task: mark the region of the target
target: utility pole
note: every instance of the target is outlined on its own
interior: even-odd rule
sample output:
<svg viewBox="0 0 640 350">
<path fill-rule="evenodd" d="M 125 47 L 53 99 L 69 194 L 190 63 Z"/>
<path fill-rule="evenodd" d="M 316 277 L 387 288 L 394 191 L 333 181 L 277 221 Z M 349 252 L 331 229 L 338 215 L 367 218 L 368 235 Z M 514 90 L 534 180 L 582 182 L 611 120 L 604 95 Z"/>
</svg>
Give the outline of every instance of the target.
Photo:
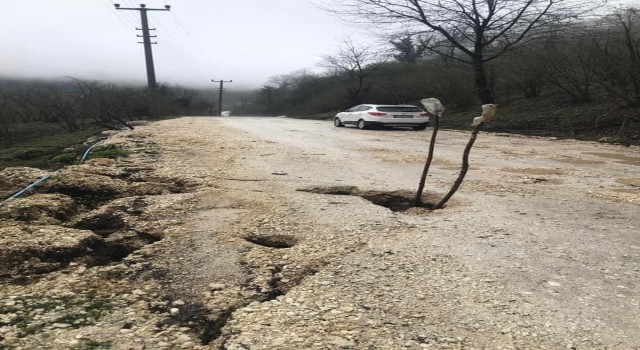
<svg viewBox="0 0 640 350">
<path fill-rule="evenodd" d="M 273 87 L 269 86 L 264 87 L 267 93 L 267 109 L 268 113 L 271 113 L 272 99 L 272 93 Z"/>
<path fill-rule="evenodd" d="M 151 36 L 150 31 L 156 28 L 150 29 L 148 23 L 147 11 L 170 11 L 171 6 L 166 4 L 164 8 L 147 8 L 145 4 L 140 4 L 140 7 L 136 8 L 130 8 L 120 7 L 120 4 L 113 4 L 117 10 L 134 10 L 140 12 L 141 22 L 142 28 L 136 28 L 136 30 L 141 30 L 143 35 L 136 35 L 142 38 L 144 42 L 141 42 L 144 46 L 146 68 L 149 97 L 149 109 L 150 115 L 155 103 L 155 99 L 157 91 L 157 85 L 156 81 L 154 63 L 153 61 L 152 44 L 157 44 L 157 42 L 151 42 L 151 38 L 154 38 L 158 36 Z"/>
<path fill-rule="evenodd" d="M 222 102 L 224 83 L 226 82 L 230 83 L 234 81 L 232 80 L 227 80 L 229 81 L 221 80 L 212 80 L 214 79 L 210 80 L 215 83 L 215 82 L 219 82 L 220 83 L 219 90 L 218 109 L 218 116 L 221 116 L 222 110 Z"/>
</svg>

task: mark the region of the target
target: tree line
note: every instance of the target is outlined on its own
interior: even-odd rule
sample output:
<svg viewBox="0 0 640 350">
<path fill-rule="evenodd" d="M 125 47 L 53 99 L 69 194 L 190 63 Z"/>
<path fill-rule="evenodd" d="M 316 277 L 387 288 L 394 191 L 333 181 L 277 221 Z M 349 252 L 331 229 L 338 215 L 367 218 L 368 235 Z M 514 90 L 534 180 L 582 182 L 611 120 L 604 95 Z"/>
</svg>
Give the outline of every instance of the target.
<svg viewBox="0 0 640 350">
<path fill-rule="evenodd" d="M 235 114 L 272 115 L 301 115 L 328 114 L 362 103 L 418 103 L 423 97 L 436 97 L 453 110 L 483 103 L 507 104 L 517 99 L 532 99 L 546 94 L 577 104 L 596 101 L 610 104 L 614 107 L 637 109 L 640 105 L 640 11 L 637 7 L 617 10 L 597 18 L 585 17 L 579 21 L 553 21 L 518 23 L 513 24 L 529 30 L 520 29 L 521 37 L 480 37 L 481 47 L 475 47 L 482 52 L 482 72 L 478 73 L 478 59 L 474 57 L 474 36 L 459 28 L 453 43 L 431 32 L 404 33 L 387 38 L 387 43 L 356 43 L 347 38 L 335 53 L 324 57 L 320 65 L 324 70 L 323 74 L 302 70 L 273 77 L 256 92 L 256 98 L 249 104 L 235 110 Z M 362 0 L 352 0 L 351 3 L 381 3 Z M 505 28 L 509 24 L 502 23 L 498 28 Z M 365 11 L 361 6 L 353 11 Z"/>
<path fill-rule="evenodd" d="M 379 36 L 380 40 L 366 43 L 345 39 L 334 52 L 321 58 L 322 73 L 305 69 L 273 77 L 255 92 L 228 92 L 226 100 L 234 115 L 257 115 L 326 116 L 360 103 L 417 104 L 424 97 L 437 97 L 453 113 L 491 101 L 506 106 L 513 102 L 551 96 L 557 102 L 576 105 L 594 103 L 607 104 L 609 114 L 624 108 L 622 127 L 640 120 L 640 10 L 636 8 L 619 9 L 604 15 L 586 17 L 589 2 L 558 0 L 491 0 L 475 1 L 443 0 L 436 2 L 413 0 L 403 6 L 396 0 L 339 0 L 331 9 L 341 14 L 363 18 L 369 23 L 376 18 L 379 28 L 389 28 L 390 32 Z M 124 128 L 129 120 L 178 115 L 212 115 L 217 111 L 215 91 L 199 90 L 173 85 L 161 84 L 152 104 L 145 88 L 72 78 L 62 82 L 27 82 L 0 79 L 0 143 L 9 140 L 16 124 L 34 122 L 55 123 L 72 132 L 95 126 L 106 128 Z M 538 112 L 543 113 L 552 106 L 541 106 Z"/>
<path fill-rule="evenodd" d="M 0 141 L 10 142 L 15 124 L 29 123 L 55 123 L 70 133 L 96 127 L 109 129 L 127 127 L 129 121 L 152 117 L 157 118 L 166 116 L 211 114 L 216 107 L 211 92 L 198 90 L 175 85 L 160 84 L 154 101 L 150 101 L 147 89 L 139 86 L 126 86 L 103 82 L 70 78 L 64 81 L 50 82 L 40 81 L 0 80 Z"/>
</svg>

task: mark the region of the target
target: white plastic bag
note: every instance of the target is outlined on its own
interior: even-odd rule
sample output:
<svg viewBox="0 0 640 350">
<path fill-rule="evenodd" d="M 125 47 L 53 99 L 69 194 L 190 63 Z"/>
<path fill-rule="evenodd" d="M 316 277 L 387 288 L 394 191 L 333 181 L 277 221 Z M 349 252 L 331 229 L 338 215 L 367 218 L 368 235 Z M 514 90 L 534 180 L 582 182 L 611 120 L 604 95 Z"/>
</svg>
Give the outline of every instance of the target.
<svg viewBox="0 0 640 350">
<path fill-rule="evenodd" d="M 495 117 L 497 110 L 497 104 L 486 104 L 482 105 L 482 115 L 479 117 L 474 118 L 473 121 L 472 125 L 475 126 L 481 123 L 486 123 L 492 121 Z"/>
<path fill-rule="evenodd" d="M 421 103 L 427 111 L 428 112 L 433 115 L 439 117 L 441 117 L 445 109 L 441 102 L 438 99 L 434 98 L 426 98 L 421 100 Z"/>
</svg>

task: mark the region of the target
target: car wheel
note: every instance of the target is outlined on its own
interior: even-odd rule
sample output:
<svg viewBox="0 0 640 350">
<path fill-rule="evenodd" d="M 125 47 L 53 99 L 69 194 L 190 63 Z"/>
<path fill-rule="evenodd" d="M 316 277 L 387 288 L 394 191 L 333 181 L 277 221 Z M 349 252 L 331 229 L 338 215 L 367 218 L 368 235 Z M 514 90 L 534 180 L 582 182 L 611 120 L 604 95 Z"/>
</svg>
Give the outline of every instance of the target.
<svg viewBox="0 0 640 350">
<path fill-rule="evenodd" d="M 367 129 L 368 126 L 367 123 L 363 120 L 362 119 L 358 121 L 357 127 L 362 130 Z"/>
<path fill-rule="evenodd" d="M 344 125 L 339 118 L 335 117 L 337 118 L 334 118 L 334 126 L 337 127 L 343 127 Z"/>
<path fill-rule="evenodd" d="M 422 125 L 420 126 L 413 126 L 412 129 L 415 130 L 424 130 L 428 127 L 426 125 Z"/>
</svg>

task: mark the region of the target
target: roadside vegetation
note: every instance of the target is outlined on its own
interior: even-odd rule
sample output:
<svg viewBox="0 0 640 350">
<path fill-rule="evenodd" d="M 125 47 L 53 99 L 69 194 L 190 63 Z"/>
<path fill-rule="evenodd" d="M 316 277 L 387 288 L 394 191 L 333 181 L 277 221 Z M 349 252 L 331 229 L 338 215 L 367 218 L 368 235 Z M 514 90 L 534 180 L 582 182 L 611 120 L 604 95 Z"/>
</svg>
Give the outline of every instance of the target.
<svg viewBox="0 0 640 350">
<path fill-rule="evenodd" d="M 335 54 L 325 57 L 321 63 L 327 72 L 319 74 L 304 70 L 274 77 L 261 88 L 253 104 L 237 106 L 234 110 L 235 115 L 283 115 L 330 119 L 336 112 L 361 103 L 418 104 L 423 97 L 436 97 L 449 109 L 448 117 L 440 124 L 444 128 L 468 128 L 472 117 L 476 116 L 478 107 L 490 93 L 490 100 L 500 105 L 501 115 L 487 130 L 590 139 L 627 144 L 640 144 L 640 9 L 616 9 L 604 16 L 563 23 L 548 23 L 516 49 L 501 51 L 499 42 L 482 49 L 488 52 L 500 51 L 500 55 L 482 63 L 488 86 L 478 90 L 473 65 L 464 61 L 469 54 L 453 48 L 447 52 L 430 36 L 422 34 L 404 34 L 382 43 L 359 44 L 347 39 Z M 390 50 L 381 55 L 386 46 Z"/>
<path fill-rule="evenodd" d="M 640 143 L 640 10 L 636 8 L 610 10 L 608 14 L 568 21 L 540 22 L 515 45 L 509 35 L 496 38 L 491 45 L 481 42 L 483 79 L 478 79 L 475 51 L 463 50 L 465 41 L 439 40 L 437 31 L 408 31 L 383 38 L 380 42 L 358 43 L 348 38 L 342 41 L 336 51 L 321 58 L 319 64 L 324 70 L 320 73 L 302 70 L 273 77 L 257 91 L 228 91 L 222 110 L 231 110 L 234 115 L 259 115 L 330 119 L 339 111 L 361 103 L 396 104 L 407 103 L 417 105 L 426 97 L 438 98 L 446 107 L 449 115 L 440 124 L 441 128 L 470 129 L 469 121 L 477 115 L 478 106 L 490 100 L 500 105 L 500 117 L 485 130 L 492 131 L 575 138 L 628 145 Z M 84 143 L 89 137 L 106 129 L 129 128 L 132 122 L 183 115 L 214 115 L 218 110 L 214 89 L 198 90 L 179 86 L 161 85 L 152 110 L 145 88 L 77 79 L 53 82 L 0 79 L 0 169 L 10 166 L 53 168 L 72 163 L 88 146 Z M 458 23 L 467 31 L 481 31 L 492 34 L 492 26 L 479 27 L 475 24 Z M 360 0 L 350 0 L 346 3 L 365 3 Z M 419 21 L 421 26 L 431 22 Z"/>
<path fill-rule="evenodd" d="M 146 90 L 141 87 L 116 85 L 102 82 L 73 79 L 57 82 L 8 80 L 0 80 L 0 147 L 3 151 L 0 155 L 0 169 L 11 166 L 25 166 L 51 169 L 76 162 L 89 145 L 85 144 L 86 140 L 104 130 L 111 129 L 132 128 L 131 123 L 136 121 L 163 118 L 179 115 L 196 115 L 211 114 L 215 107 L 211 102 L 213 98 L 203 91 L 176 86 L 161 85 L 154 108 L 150 113 Z M 116 151 L 97 147 L 93 152 L 103 152 L 105 157 L 123 156 Z"/>
</svg>

